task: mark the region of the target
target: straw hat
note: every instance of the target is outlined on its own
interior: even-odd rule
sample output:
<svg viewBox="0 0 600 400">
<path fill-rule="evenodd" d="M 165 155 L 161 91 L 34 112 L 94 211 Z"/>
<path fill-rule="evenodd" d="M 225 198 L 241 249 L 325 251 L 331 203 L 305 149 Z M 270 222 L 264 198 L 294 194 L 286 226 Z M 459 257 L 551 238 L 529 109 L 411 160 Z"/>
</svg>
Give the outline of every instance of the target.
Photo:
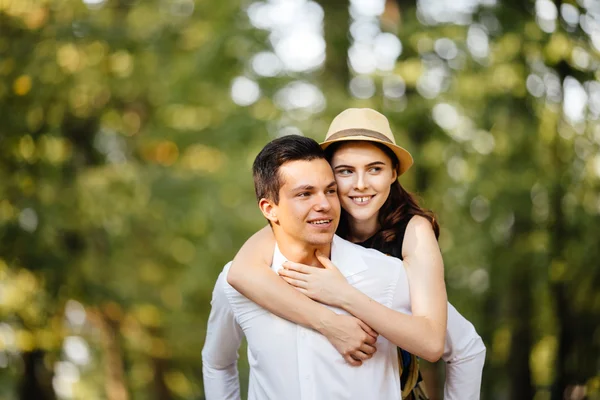
<svg viewBox="0 0 600 400">
<path fill-rule="evenodd" d="M 378 142 L 392 150 L 399 160 L 398 175 L 399 176 L 408 170 L 413 163 L 413 158 L 409 152 L 396 144 L 387 118 L 380 113 L 372 109 L 366 108 L 350 108 L 342 112 L 334 118 L 325 137 L 325 141 L 321 143 L 321 147 L 325 149 L 332 144 L 338 142 L 355 140 L 356 141 L 367 141 Z"/>
</svg>

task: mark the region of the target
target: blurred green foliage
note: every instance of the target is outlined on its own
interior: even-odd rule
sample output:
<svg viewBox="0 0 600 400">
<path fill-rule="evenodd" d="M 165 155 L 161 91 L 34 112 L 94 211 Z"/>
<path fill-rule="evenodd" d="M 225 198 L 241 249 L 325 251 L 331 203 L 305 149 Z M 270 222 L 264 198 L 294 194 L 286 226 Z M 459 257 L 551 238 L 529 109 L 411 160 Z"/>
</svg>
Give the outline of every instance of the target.
<svg viewBox="0 0 600 400">
<path fill-rule="evenodd" d="M 323 66 L 307 71 L 283 71 L 273 76 L 258 75 L 250 62 L 257 53 L 272 50 L 273 34 L 253 26 L 247 13 L 260 2 L 180 0 L 0 0 L 0 399 L 187 399 L 203 397 L 200 356 L 215 278 L 246 238 L 264 224 L 255 204 L 250 167 L 254 156 L 268 140 L 292 128 L 320 140 L 333 116 L 346 107 L 373 107 L 389 116 L 398 142 L 411 151 L 417 162 L 401 181 L 440 217 L 449 300 L 476 325 L 488 348 L 482 399 L 496 399 L 578 399 L 582 391 L 591 399 L 600 399 L 600 246 L 600 95 L 598 11 L 590 1 L 483 1 L 471 9 L 466 22 L 436 21 L 424 17 L 426 2 L 387 1 L 379 19 L 382 30 L 398 35 L 403 51 L 391 70 L 360 74 L 347 63 L 351 19 L 347 1 L 321 1 L 327 56 Z M 326 103 L 315 109 L 282 107 L 281 89 L 298 81 L 319 87 Z M 234 81 L 245 75 L 261 90 L 243 106 L 232 101 Z M 376 88 L 369 96 L 351 90 L 357 76 Z M 425 366 L 434 394 L 439 388 L 438 366 Z M 400 79 L 400 92 L 385 88 L 393 77 Z M 548 7 L 555 11 L 553 27 L 548 25 Z"/>
</svg>

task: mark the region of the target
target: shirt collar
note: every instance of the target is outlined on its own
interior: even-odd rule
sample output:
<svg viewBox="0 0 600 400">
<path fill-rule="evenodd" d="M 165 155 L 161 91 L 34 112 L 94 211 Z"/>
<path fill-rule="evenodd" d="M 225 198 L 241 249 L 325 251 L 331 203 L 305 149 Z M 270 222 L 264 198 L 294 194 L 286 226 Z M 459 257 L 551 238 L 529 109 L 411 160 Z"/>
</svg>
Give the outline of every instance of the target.
<svg viewBox="0 0 600 400">
<path fill-rule="evenodd" d="M 360 252 L 360 247 L 345 240 L 334 234 L 331 251 L 331 261 L 340 271 L 345 277 L 348 277 L 365 270 L 368 268 Z M 287 259 L 281 252 L 276 242 L 271 268 L 277 273 L 282 267 L 282 265 Z"/>
</svg>

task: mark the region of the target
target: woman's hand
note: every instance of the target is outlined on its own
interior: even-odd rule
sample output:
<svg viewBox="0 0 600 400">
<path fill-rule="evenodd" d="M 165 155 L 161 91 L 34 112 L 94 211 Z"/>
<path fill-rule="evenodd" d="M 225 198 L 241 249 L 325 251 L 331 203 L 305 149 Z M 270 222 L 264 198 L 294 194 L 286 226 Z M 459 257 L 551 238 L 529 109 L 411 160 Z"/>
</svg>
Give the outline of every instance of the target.
<svg viewBox="0 0 600 400">
<path fill-rule="evenodd" d="M 343 357 L 347 363 L 353 366 L 361 366 L 362 362 L 371 358 L 376 351 L 376 343 L 378 334 L 362 321 L 352 316 L 335 314 L 323 322 L 320 331 L 329 341 Z"/>
<path fill-rule="evenodd" d="M 302 293 L 314 300 L 322 303 L 337 307 L 341 307 L 345 294 L 353 288 L 334 264 L 323 254 L 317 251 L 316 255 L 323 268 L 309 266 L 302 264 L 288 261 L 283 264 L 283 269 L 279 270 L 279 275 L 287 282 L 298 289 Z"/>
</svg>

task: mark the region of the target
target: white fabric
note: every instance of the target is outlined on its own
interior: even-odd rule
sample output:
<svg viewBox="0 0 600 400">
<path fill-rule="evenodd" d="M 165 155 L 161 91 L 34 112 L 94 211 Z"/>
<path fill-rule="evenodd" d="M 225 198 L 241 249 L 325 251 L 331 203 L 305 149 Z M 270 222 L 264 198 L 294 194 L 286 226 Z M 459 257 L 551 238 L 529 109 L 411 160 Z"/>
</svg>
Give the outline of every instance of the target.
<svg viewBox="0 0 600 400">
<path fill-rule="evenodd" d="M 396 346 L 380 335 L 377 342 L 377 353 L 359 367 L 350 367 L 322 334 L 277 317 L 244 297 L 227 283 L 226 277 L 230 267 L 229 262 L 220 275 L 215 286 L 205 344 L 202 352 L 205 395 L 208 400 L 241 399 L 237 366 L 238 351 L 243 335 L 247 337 L 250 372 L 248 400 L 309 400 L 364 399 L 397 400 L 401 398 Z M 401 260 L 387 256 L 375 250 L 360 247 L 335 236 L 332 247 L 331 259 L 352 285 L 383 305 L 405 313 L 410 313 L 410 300 L 407 277 Z M 446 347 L 443 358 L 446 362 L 445 400 L 479 400 L 482 370 L 485 357 L 485 347 L 471 324 L 449 304 Z M 276 246 L 272 267 L 274 271 L 280 269 L 285 258 Z M 340 314 L 347 314 L 344 310 L 328 307 Z"/>
</svg>

